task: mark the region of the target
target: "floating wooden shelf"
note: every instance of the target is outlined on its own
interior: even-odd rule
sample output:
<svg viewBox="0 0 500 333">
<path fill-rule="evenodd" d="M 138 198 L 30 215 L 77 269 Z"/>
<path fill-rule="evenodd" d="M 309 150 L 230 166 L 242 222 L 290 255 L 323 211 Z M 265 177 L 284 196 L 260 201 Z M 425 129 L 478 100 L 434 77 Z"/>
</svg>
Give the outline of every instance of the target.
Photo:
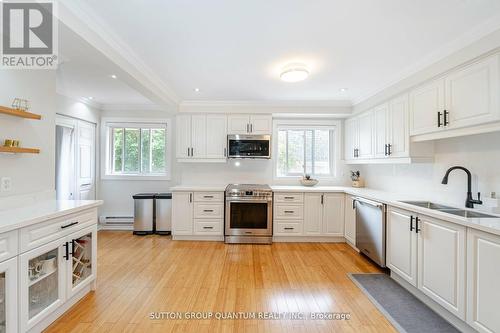
<svg viewBox="0 0 500 333">
<path fill-rule="evenodd" d="M 39 154 L 40 150 L 39 149 L 31 148 L 14 147 L 10 147 L 0 146 L 0 153 L 26 153 Z"/>
<path fill-rule="evenodd" d="M 10 108 L 8 107 L 0 106 L 0 113 L 18 117 L 40 120 L 41 119 L 41 115 L 36 114 L 17 109 Z"/>
</svg>

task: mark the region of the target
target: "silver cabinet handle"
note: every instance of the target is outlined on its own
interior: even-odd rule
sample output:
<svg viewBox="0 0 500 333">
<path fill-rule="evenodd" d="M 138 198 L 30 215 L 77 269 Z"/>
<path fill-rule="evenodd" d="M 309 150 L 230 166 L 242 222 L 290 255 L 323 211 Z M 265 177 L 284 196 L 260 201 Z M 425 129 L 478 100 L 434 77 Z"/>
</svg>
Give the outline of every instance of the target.
<svg viewBox="0 0 500 333">
<path fill-rule="evenodd" d="M 224 157 L 228 156 L 227 155 L 227 149 L 225 146 L 224 151 Z"/>
<path fill-rule="evenodd" d="M 204 226 L 203 229 L 213 229 L 213 227 L 211 226 Z"/>
</svg>

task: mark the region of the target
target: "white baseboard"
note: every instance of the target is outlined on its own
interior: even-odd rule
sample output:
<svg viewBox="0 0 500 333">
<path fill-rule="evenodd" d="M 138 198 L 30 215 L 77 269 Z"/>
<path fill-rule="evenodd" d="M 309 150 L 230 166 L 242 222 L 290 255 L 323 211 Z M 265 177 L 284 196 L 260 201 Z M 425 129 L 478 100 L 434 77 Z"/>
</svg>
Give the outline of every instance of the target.
<svg viewBox="0 0 500 333">
<path fill-rule="evenodd" d="M 224 236 L 220 235 L 221 236 L 208 236 L 190 235 L 172 235 L 172 240 L 189 241 L 224 241 Z"/>
<path fill-rule="evenodd" d="M 325 236 L 273 236 L 273 242 L 312 242 L 339 243 L 343 243 L 345 242 L 345 238 L 340 236 L 333 236 L 329 237 Z"/>
<path fill-rule="evenodd" d="M 99 224 L 98 226 L 98 230 L 104 230 L 129 231 L 133 231 L 133 225 L 115 225 L 103 224 Z"/>
<path fill-rule="evenodd" d="M 390 277 L 394 280 L 399 284 L 406 289 L 421 301 L 428 306 L 461 332 L 468 333 L 478 333 L 464 321 L 454 315 L 441 306 L 415 287 L 409 283 L 397 274 L 391 271 Z"/>
</svg>

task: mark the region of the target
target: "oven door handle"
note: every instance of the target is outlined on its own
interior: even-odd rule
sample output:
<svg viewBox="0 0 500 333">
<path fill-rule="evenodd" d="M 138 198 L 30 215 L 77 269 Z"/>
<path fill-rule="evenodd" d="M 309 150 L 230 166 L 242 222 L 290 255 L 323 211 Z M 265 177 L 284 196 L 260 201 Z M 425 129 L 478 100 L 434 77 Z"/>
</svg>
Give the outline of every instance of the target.
<svg viewBox="0 0 500 333">
<path fill-rule="evenodd" d="M 227 199 L 226 202 L 230 204 L 233 203 L 261 203 L 270 204 L 272 203 L 272 199 L 266 200 L 242 200 L 238 199 L 238 200 L 231 199 Z"/>
</svg>

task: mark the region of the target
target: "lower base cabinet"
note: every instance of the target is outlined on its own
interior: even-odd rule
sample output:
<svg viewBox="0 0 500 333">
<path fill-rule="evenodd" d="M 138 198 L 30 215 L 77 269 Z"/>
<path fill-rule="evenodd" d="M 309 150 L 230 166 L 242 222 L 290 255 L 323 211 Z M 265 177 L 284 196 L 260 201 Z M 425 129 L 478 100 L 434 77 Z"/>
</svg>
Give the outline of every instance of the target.
<svg viewBox="0 0 500 333">
<path fill-rule="evenodd" d="M 391 270 L 416 287 L 429 297 L 459 318 L 465 321 L 465 312 L 466 244 L 466 228 L 460 225 L 436 219 L 391 207 L 388 212 L 387 231 L 387 265 Z"/>
<path fill-rule="evenodd" d="M 356 214 L 354 202 L 354 197 L 350 195 L 346 195 L 345 199 L 344 208 L 344 236 L 349 243 L 355 246 L 356 228 Z"/>
<path fill-rule="evenodd" d="M 67 300 L 95 279 L 96 268 L 97 232 L 97 226 L 86 228 L 22 254 L 19 257 L 19 315 L 20 331 L 24 332 L 32 328 Z"/>
<path fill-rule="evenodd" d="M 467 237 L 467 323 L 478 331 L 486 333 L 500 332 L 500 318 L 498 308 L 498 302 L 500 299 L 500 290 L 499 286 L 500 272 L 500 236 L 495 235 L 476 230 L 469 229 Z"/>
<path fill-rule="evenodd" d="M 17 295 L 18 278 L 17 274 L 18 270 L 17 262 L 18 263 L 17 257 L 13 258 L 0 263 L 0 332 L 13 333 L 18 333 L 18 293 Z"/>
</svg>

